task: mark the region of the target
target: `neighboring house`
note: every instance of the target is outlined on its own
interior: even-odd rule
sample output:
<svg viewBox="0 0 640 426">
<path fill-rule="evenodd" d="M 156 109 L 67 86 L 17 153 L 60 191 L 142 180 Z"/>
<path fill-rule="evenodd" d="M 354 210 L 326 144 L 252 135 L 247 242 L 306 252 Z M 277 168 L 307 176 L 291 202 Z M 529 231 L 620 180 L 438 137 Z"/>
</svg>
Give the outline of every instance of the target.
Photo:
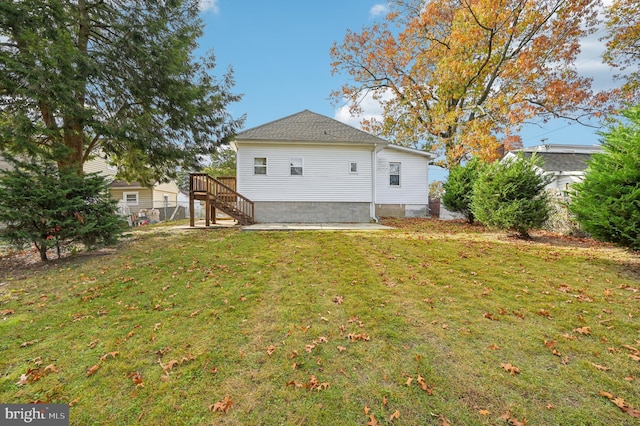
<svg viewBox="0 0 640 426">
<path fill-rule="evenodd" d="M 572 184 L 583 180 L 589 160 L 593 154 L 602 152 L 601 146 L 596 145 L 547 144 L 508 152 L 503 158 L 515 158 L 518 152 L 522 152 L 525 157 L 530 158 L 534 153 L 542 160 L 542 171 L 552 178 L 546 188 L 561 198 L 565 197 Z"/>
<path fill-rule="evenodd" d="M 158 210 L 161 219 L 170 218 L 174 211 L 178 205 L 178 197 L 179 189 L 174 180 L 167 183 L 157 184 L 150 187 L 146 187 L 137 182 L 127 182 L 115 179 L 117 172 L 117 168 L 110 165 L 103 156 L 98 155 L 84 163 L 84 172 L 89 173 L 96 172 L 106 176 L 111 180 L 110 187 L 110 191 L 112 198 L 119 201 L 120 210 L 123 213 L 142 216 L 147 216 L 147 212 L 154 209 Z"/>
<path fill-rule="evenodd" d="M 231 145 L 237 152 L 237 192 L 253 201 L 256 222 L 367 222 L 381 216 L 410 217 L 428 217 L 428 164 L 436 156 L 424 151 L 391 145 L 387 141 L 330 118 L 305 110 L 298 113 L 239 133 Z"/>
</svg>

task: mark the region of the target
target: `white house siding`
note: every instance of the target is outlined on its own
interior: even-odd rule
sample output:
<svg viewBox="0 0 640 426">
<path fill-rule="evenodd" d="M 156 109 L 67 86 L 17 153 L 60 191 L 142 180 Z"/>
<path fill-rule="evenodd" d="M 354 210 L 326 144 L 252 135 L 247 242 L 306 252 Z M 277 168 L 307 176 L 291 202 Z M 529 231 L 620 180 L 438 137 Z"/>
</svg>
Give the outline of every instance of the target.
<svg viewBox="0 0 640 426">
<path fill-rule="evenodd" d="M 376 216 L 408 217 L 428 217 L 428 158 L 419 154 L 388 147 L 378 153 L 376 168 Z M 390 162 L 400 162 L 400 186 L 390 186 L 389 171 L 389 166 Z"/>
<path fill-rule="evenodd" d="M 265 144 L 239 142 L 238 146 L 237 165 L 237 191 L 255 203 L 255 219 L 259 222 L 365 222 L 371 219 L 372 187 L 372 171 L 371 160 L 373 145 L 362 146 L 286 144 L 271 143 Z M 254 158 L 267 158 L 267 175 L 254 175 Z M 303 176 L 291 176 L 290 161 L 298 158 L 303 160 Z M 357 173 L 350 173 L 350 162 L 358 162 Z"/>
<path fill-rule="evenodd" d="M 262 144 L 239 143 L 237 159 L 237 191 L 253 201 L 280 201 L 339 202 L 343 201 L 354 202 L 372 202 L 371 177 L 371 146 L 326 146 L 295 144 Z M 303 158 L 303 176 L 290 176 L 290 162 L 291 158 Z M 254 158 L 267 158 L 267 175 L 254 175 Z M 350 161 L 358 161 L 358 173 L 349 173 Z"/>
</svg>

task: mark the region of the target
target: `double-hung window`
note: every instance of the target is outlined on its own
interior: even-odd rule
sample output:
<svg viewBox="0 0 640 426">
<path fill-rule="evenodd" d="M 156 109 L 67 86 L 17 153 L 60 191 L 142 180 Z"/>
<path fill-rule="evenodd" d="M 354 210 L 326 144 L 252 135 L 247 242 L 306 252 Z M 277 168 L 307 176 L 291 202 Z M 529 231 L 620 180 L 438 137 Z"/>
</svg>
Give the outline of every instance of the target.
<svg viewBox="0 0 640 426">
<path fill-rule="evenodd" d="M 257 157 L 255 158 L 254 159 L 254 175 L 266 175 L 267 173 L 267 158 L 265 157 Z"/>
<path fill-rule="evenodd" d="M 303 159 L 301 158 L 291 158 L 290 161 L 290 175 L 293 176 L 302 176 L 303 174 Z"/>
<path fill-rule="evenodd" d="M 399 162 L 390 162 L 389 165 L 389 185 L 392 186 L 400 186 L 400 177 L 401 163 Z"/>
</svg>

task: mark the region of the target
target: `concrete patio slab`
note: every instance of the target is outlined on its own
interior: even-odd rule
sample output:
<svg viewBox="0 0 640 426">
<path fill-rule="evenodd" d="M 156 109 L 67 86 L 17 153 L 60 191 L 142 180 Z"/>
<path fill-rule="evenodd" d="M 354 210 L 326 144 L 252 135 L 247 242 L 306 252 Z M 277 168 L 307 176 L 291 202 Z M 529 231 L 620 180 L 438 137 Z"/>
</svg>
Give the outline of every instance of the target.
<svg viewBox="0 0 640 426">
<path fill-rule="evenodd" d="M 346 230 L 357 231 L 369 231 L 390 230 L 395 228 L 375 223 L 260 223 L 256 224 L 250 225 L 242 227 L 242 231 L 307 231 L 311 230 L 328 231 L 342 231 Z"/>
</svg>

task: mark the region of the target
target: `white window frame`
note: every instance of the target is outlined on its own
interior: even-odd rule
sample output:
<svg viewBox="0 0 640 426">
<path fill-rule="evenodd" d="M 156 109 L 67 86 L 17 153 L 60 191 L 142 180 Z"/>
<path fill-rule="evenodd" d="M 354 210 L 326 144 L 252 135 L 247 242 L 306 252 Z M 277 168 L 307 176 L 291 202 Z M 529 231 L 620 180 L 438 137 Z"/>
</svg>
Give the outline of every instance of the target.
<svg viewBox="0 0 640 426">
<path fill-rule="evenodd" d="M 126 205 L 131 206 L 135 206 L 139 205 L 139 192 L 135 191 L 137 192 L 123 192 L 123 199 Z M 130 195 L 134 195 L 135 197 L 135 202 L 130 202 L 127 197 Z"/>
<path fill-rule="evenodd" d="M 359 166 L 359 162 L 357 161 L 350 161 L 349 164 L 349 173 L 352 174 L 358 174 Z M 355 165 L 355 170 L 353 170 L 353 165 Z"/>
<path fill-rule="evenodd" d="M 293 176 L 304 176 L 304 159 L 299 157 L 292 157 L 294 158 L 290 158 L 290 175 Z M 294 173 L 294 169 L 300 169 L 300 173 Z"/>
<path fill-rule="evenodd" d="M 267 157 L 254 157 L 253 162 L 253 174 L 256 175 L 267 175 L 268 171 L 268 162 Z M 264 164 L 258 164 L 257 165 L 256 160 L 264 160 Z M 264 172 L 265 173 L 257 173 L 258 167 L 261 171 L 263 168 Z"/>
<path fill-rule="evenodd" d="M 401 162 L 390 162 L 389 165 L 389 186 L 394 187 L 400 187 L 401 183 Z M 397 165 L 397 174 L 392 174 L 392 165 Z M 397 183 L 392 183 L 392 176 L 398 176 Z"/>
</svg>

